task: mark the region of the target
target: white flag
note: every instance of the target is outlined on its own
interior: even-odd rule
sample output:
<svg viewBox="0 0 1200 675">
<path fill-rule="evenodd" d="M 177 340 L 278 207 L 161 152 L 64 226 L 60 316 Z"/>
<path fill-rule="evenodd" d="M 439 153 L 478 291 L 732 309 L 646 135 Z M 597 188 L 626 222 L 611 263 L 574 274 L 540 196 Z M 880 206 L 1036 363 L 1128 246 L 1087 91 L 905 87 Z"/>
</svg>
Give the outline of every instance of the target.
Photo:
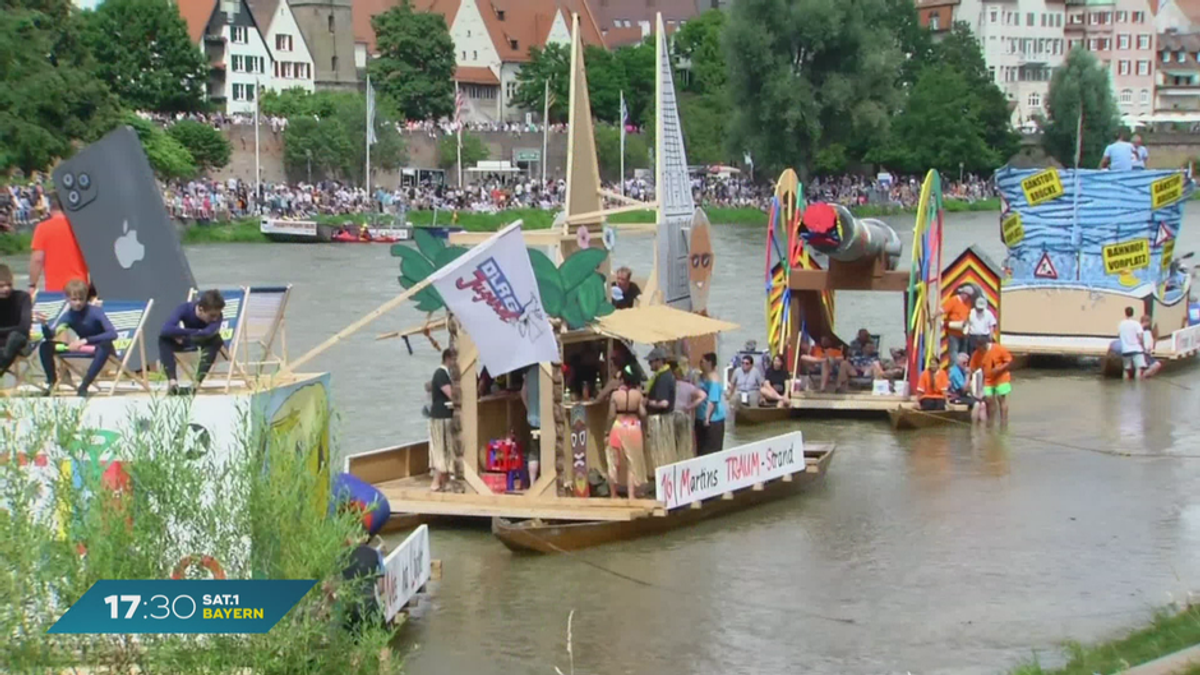
<svg viewBox="0 0 1200 675">
<path fill-rule="evenodd" d="M 368 76 L 366 86 L 367 127 L 367 141 L 368 145 L 372 145 L 378 142 L 375 129 L 375 92 Z"/>
<path fill-rule="evenodd" d="M 431 277 L 446 306 L 459 320 L 478 348 L 480 359 L 489 372 L 498 375 L 537 363 L 559 361 L 558 345 L 552 328 L 543 310 L 539 291 L 518 220 L 469 251 Z"/>
</svg>

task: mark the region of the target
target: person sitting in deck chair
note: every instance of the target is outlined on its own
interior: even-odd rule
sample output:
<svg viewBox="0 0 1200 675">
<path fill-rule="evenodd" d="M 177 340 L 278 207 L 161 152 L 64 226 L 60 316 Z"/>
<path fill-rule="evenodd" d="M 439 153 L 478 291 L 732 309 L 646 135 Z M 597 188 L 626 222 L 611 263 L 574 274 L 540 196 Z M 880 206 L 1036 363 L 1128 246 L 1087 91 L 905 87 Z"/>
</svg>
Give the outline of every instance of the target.
<svg viewBox="0 0 1200 675">
<path fill-rule="evenodd" d="M 0 378 L 6 372 L 23 352 L 28 344 L 32 320 L 32 302 L 29 294 L 23 291 L 15 290 L 13 286 L 13 274 L 8 266 L 0 264 Z"/>
<path fill-rule="evenodd" d="M 64 345 L 67 352 L 86 353 L 93 352 L 93 359 L 77 390 L 79 397 L 85 397 L 92 382 L 100 372 L 114 351 L 113 341 L 117 339 L 117 332 L 100 306 L 88 303 L 88 284 L 80 279 L 73 279 L 64 286 L 64 293 L 67 298 L 69 307 L 57 320 L 53 326 L 44 323 L 46 317 L 38 317 L 43 323 L 43 334 L 46 338 L 39 347 L 39 356 L 46 376 L 47 384 L 45 395 L 52 395 L 57 381 L 57 370 L 55 366 L 55 357 L 60 345 Z M 68 343 L 56 340 L 58 333 L 68 328 L 75 333 L 76 339 Z"/>
<path fill-rule="evenodd" d="M 223 345 L 220 329 L 222 323 L 225 300 L 217 289 L 202 292 L 197 300 L 183 303 L 177 307 L 163 324 L 158 340 L 160 362 L 168 379 L 168 393 L 173 396 L 181 393 L 178 383 L 175 354 L 182 351 L 200 350 L 201 356 L 197 367 L 195 387 L 199 388 Z"/>
<path fill-rule="evenodd" d="M 838 391 L 842 391 L 847 388 L 850 378 L 857 377 L 868 377 L 874 380 L 887 379 L 877 352 L 877 346 L 869 340 L 863 347 L 861 355 L 853 357 L 847 361 L 843 361 L 839 370 L 837 386 Z"/>
</svg>

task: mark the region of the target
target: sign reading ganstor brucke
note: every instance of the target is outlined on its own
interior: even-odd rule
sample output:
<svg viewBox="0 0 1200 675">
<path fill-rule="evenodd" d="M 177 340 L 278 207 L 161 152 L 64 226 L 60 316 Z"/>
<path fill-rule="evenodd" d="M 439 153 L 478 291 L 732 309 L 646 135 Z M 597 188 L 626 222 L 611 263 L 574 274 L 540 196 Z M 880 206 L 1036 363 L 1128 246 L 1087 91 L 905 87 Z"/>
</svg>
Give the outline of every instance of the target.
<svg viewBox="0 0 1200 675">
<path fill-rule="evenodd" d="M 805 470 L 802 433 L 798 431 L 733 448 L 717 453 L 658 467 L 656 471 L 656 499 L 668 509 L 672 509 L 786 475 Z"/>
</svg>

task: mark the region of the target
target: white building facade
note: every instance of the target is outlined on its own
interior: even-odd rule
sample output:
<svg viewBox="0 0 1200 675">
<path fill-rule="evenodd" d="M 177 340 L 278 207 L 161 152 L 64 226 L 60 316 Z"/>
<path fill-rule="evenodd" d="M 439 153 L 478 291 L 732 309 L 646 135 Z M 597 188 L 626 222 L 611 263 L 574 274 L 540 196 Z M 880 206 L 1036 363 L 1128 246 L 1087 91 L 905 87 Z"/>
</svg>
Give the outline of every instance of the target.
<svg viewBox="0 0 1200 675">
<path fill-rule="evenodd" d="M 264 33 L 264 41 L 274 60 L 270 89 L 279 91 L 296 88 L 311 92 L 315 90 L 312 56 L 287 0 L 249 0 L 249 5 L 258 26 Z"/>
</svg>

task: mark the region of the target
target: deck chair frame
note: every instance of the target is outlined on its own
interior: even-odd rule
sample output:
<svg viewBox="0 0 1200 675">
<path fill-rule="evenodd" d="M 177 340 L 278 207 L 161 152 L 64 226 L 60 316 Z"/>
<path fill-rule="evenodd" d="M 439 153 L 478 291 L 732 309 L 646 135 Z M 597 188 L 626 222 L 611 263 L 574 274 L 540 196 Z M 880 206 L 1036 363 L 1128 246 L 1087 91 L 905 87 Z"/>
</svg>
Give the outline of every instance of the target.
<svg viewBox="0 0 1200 675">
<path fill-rule="evenodd" d="M 246 355 L 243 370 L 248 374 L 253 366 L 254 376 L 261 376 L 267 367 L 274 366 L 277 370 L 283 368 L 287 362 L 286 323 L 286 311 L 292 288 L 290 284 L 280 287 L 248 287 L 246 299 L 247 306 L 245 323 L 249 324 L 249 309 L 252 305 L 255 296 L 275 294 L 282 296 L 270 320 L 270 327 L 261 338 L 254 336 L 244 333 L 243 339 L 246 343 Z M 251 360 L 251 349 L 262 349 L 260 360 Z M 278 341 L 279 350 L 277 355 L 275 346 Z"/>
<path fill-rule="evenodd" d="M 153 299 L 146 302 L 132 336 L 132 343 L 119 360 L 114 352 L 110 355 L 105 367 L 115 366 L 115 372 L 107 393 L 110 396 L 114 395 L 122 377 L 126 376 L 140 385 L 148 394 L 151 390 L 145 373 L 146 357 L 144 334 L 144 329 L 147 318 L 153 306 Z M 55 359 L 58 366 L 68 372 L 74 377 L 82 378 L 87 371 L 78 369 L 71 361 L 76 360 L 83 360 L 84 355 L 77 354 L 68 356 L 56 354 Z M 140 375 L 129 370 L 128 365 L 129 356 L 136 345 L 143 364 L 143 369 Z M 92 386 L 100 390 L 100 386 L 93 382 Z"/>
<path fill-rule="evenodd" d="M 231 389 L 234 376 L 239 374 L 246 379 L 246 370 L 238 361 L 240 347 L 244 339 L 246 321 L 245 314 L 250 296 L 250 289 L 246 287 L 237 287 L 236 292 L 240 294 L 240 303 L 238 309 L 237 323 L 234 334 L 228 342 L 223 342 L 217 354 L 225 359 L 229 366 L 223 392 L 228 393 Z M 177 354 L 179 362 L 187 368 L 189 376 L 192 382 L 196 382 L 199 365 L 199 350 L 184 351 Z M 199 295 L 199 289 L 191 289 L 188 298 L 188 302 L 194 301 Z M 210 365 L 210 369 L 215 366 L 215 362 Z M 222 322 L 227 319 L 223 315 Z M 193 364 L 192 356 L 196 357 Z"/>
</svg>

